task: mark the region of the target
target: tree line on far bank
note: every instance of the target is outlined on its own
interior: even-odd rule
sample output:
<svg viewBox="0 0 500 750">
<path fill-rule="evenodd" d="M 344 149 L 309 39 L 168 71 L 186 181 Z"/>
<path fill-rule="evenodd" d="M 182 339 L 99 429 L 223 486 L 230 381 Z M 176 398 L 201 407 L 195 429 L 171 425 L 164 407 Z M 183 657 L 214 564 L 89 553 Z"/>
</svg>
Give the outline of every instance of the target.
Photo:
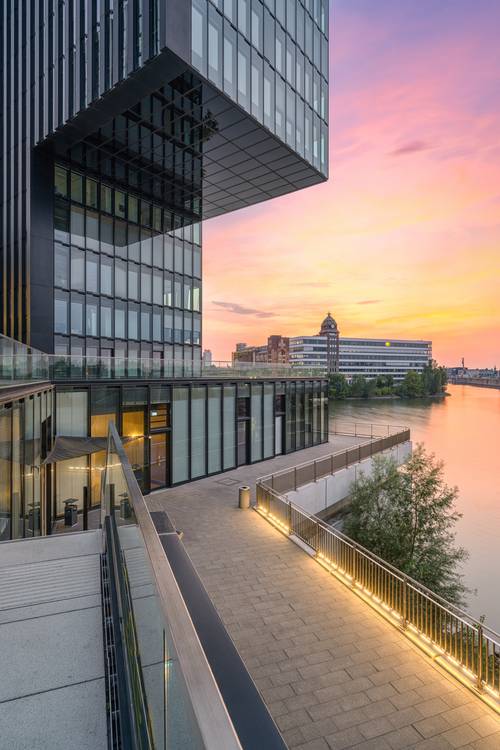
<svg viewBox="0 0 500 750">
<path fill-rule="evenodd" d="M 413 370 L 408 371 L 403 381 L 396 383 L 391 375 L 380 376 L 370 379 L 360 375 L 355 375 L 349 383 L 343 373 L 334 373 L 329 376 L 329 394 L 332 399 L 341 400 L 347 398 L 370 398 L 384 396 L 395 396 L 407 399 L 440 395 L 444 393 L 448 382 L 446 369 L 437 365 L 434 360 L 424 367 L 423 372 L 417 372 Z"/>
</svg>

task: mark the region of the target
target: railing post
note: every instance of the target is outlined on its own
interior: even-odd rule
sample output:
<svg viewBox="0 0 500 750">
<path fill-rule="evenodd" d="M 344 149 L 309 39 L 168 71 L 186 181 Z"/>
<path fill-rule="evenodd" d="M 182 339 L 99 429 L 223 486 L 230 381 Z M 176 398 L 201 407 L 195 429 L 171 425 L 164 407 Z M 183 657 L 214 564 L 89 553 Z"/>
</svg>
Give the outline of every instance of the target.
<svg viewBox="0 0 500 750">
<path fill-rule="evenodd" d="M 483 688 L 483 628 L 480 623 L 478 626 L 478 646 L 477 657 L 478 661 L 477 666 L 477 689 L 482 692 Z"/>
<path fill-rule="evenodd" d="M 293 533 L 292 532 L 292 508 L 291 501 L 288 501 L 288 520 L 289 534 Z"/>
<path fill-rule="evenodd" d="M 354 543 L 352 547 L 353 553 L 353 558 L 352 569 L 351 574 L 352 572 L 352 578 L 351 587 L 354 588 L 357 578 L 357 551 L 356 546 Z"/>
<path fill-rule="evenodd" d="M 83 489 L 83 530 L 86 531 L 88 530 L 88 486 L 84 486 Z"/>
<path fill-rule="evenodd" d="M 294 488 L 296 492 L 297 490 L 297 467 L 294 467 Z"/>
<path fill-rule="evenodd" d="M 408 621 L 407 618 L 407 580 L 405 576 L 403 579 L 403 588 L 402 592 L 403 600 L 402 605 L 403 603 L 402 610 L 402 628 L 406 630 Z"/>
<path fill-rule="evenodd" d="M 114 515 L 115 509 L 115 484 L 110 482 L 109 487 L 109 515 Z"/>
</svg>

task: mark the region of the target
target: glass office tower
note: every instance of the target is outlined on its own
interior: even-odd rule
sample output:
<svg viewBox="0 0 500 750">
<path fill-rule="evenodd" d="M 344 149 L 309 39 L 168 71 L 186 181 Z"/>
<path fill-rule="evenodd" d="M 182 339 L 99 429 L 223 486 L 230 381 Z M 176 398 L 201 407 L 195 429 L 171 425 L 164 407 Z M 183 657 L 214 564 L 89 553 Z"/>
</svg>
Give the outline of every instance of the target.
<svg viewBox="0 0 500 750">
<path fill-rule="evenodd" d="M 308 401 L 295 372 L 293 396 L 286 382 L 232 383 L 196 379 L 202 344 L 202 220 L 322 182 L 328 175 L 328 0 L 92 0 L 56 1 L 4 0 L 0 10 L 2 98 L 0 123 L 1 289 L 1 333 L 55 356 L 126 361 L 130 372 L 136 359 L 157 362 L 159 372 L 173 375 L 147 379 L 132 397 L 123 383 L 116 387 L 75 381 L 73 365 L 70 388 L 64 381 L 64 368 L 57 370 L 54 421 L 57 435 L 91 436 L 102 431 L 94 418 L 114 414 L 122 432 L 140 438 L 134 462 L 145 490 L 191 479 L 308 444 L 303 420 L 287 415 L 287 409 Z M 101 459 L 82 455 L 71 476 L 92 474 Z M 325 440 L 325 428 L 312 428 L 311 442 Z M 163 367 L 169 361 L 182 366 L 183 382 L 175 382 L 178 370 Z M 152 426 L 162 408 L 168 412 L 168 424 Z M 310 379 L 303 389 L 326 388 L 321 379 Z M 62 467 L 56 466 L 56 488 L 65 482 Z M 155 458 L 161 465 L 165 454 L 166 466 L 154 474 Z M 76 496 L 68 485 L 59 495 Z M 238 416 L 237 403 L 248 412 Z M 73 411 L 80 421 L 67 420 Z M 282 418 L 283 433 L 274 421 Z M 115 398 L 116 408 L 105 405 Z"/>
<path fill-rule="evenodd" d="M 1 204 L 2 333 L 50 353 L 148 355 L 199 359 L 201 335 L 201 220 L 326 180 L 328 165 L 328 0 L 138 0 L 116 3 L 82 0 L 35 5 L 27 0 L 5 0 L 0 15 L 2 45 Z"/>
</svg>

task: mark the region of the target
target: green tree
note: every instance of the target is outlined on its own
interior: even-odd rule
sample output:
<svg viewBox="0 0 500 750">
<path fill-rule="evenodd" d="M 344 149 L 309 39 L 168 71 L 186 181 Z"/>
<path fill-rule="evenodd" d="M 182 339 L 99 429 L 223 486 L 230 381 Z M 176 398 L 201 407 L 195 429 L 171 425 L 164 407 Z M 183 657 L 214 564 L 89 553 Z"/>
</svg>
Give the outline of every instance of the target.
<svg viewBox="0 0 500 750">
<path fill-rule="evenodd" d="M 329 394 L 331 398 L 336 399 L 343 399 L 347 397 L 349 393 L 349 386 L 346 379 L 344 375 L 340 373 L 334 373 L 329 376 Z"/>
<path fill-rule="evenodd" d="M 400 388 L 400 395 L 404 398 L 417 398 L 424 395 L 424 388 L 422 376 L 415 371 L 409 370 L 406 374 Z"/>
<path fill-rule="evenodd" d="M 433 359 L 425 367 L 422 373 L 422 377 L 424 392 L 427 395 L 438 395 L 444 392 L 447 382 L 447 375 L 445 367 L 439 367 Z"/>
<path fill-rule="evenodd" d="M 394 383 L 392 375 L 379 375 L 376 380 L 376 385 L 379 390 L 383 391 L 392 390 Z"/>
<path fill-rule="evenodd" d="M 376 381 L 373 379 L 365 379 L 363 390 L 363 398 L 371 398 L 375 395 L 376 391 Z"/>
<path fill-rule="evenodd" d="M 350 396 L 354 398 L 363 398 L 366 390 L 366 380 L 363 376 L 359 375 L 355 375 L 352 379 L 350 386 Z"/>
<path fill-rule="evenodd" d="M 344 530 L 346 534 L 388 562 L 456 605 L 461 605 L 468 590 L 463 583 L 459 567 L 469 558 L 466 549 L 455 545 L 455 524 L 462 515 L 454 509 L 458 490 L 447 485 L 443 476 L 443 464 L 436 460 L 435 456 L 426 452 L 422 444 L 418 444 L 409 460 L 399 468 L 393 459 L 382 456 L 374 457 L 372 476 L 362 475 L 352 487 L 349 510 L 344 523 Z"/>
</svg>

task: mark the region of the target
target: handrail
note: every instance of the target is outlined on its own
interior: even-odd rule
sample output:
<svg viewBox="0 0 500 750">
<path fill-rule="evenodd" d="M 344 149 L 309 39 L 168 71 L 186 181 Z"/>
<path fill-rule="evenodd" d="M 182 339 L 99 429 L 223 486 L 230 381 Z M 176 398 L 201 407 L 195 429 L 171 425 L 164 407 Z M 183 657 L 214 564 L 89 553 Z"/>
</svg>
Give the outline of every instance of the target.
<svg viewBox="0 0 500 750">
<path fill-rule="evenodd" d="M 216 378 L 233 379 L 244 378 L 248 379 L 269 377 L 278 379 L 283 378 L 298 379 L 303 378 L 326 379 L 326 372 L 315 368 L 295 367 L 288 364 L 270 363 L 242 363 L 226 361 L 214 361 L 208 365 L 199 360 L 180 360 L 145 358 L 115 357 L 100 357 L 73 355 L 47 355 L 51 379 L 60 381 L 73 380 L 99 379 L 114 380 L 154 377 Z"/>
<path fill-rule="evenodd" d="M 500 711 L 500 635 L 464 610 L 456 606 L 339 531 L 295 504 L 273 486 L 276 474 L 256 480 L 257 510 L 287 536 L 298 538 L 312 550 L 320 563 L 385 615 L 389 614 L 392 622 L 398 624 L 406 633 L 421 639 L 423 644 L 435 650 L 434 658 L 440 659 L 445 667 L 483 697 L 483 690 L 494 698 L 493 707 Z"/>
<path fill-rule="evenodd" d="M 346 435 L 366 437 L 382 437 L 388 435 L 396 434 L 402 431 L 409 429 L 407 426 L 397 425 L 390 425 L 378 423 L 355 422 L 351 422 L 344 420 L 333 419 L 330 423 L 331 429 L 329 434 L 338 435 Z M 374 428 L 382 431 L 382 434 L 374 434 Z M 339 429 L 339 425 L 347 426 L 347 429 Z M 364 429 L 364 433 L 359 431 Z"/>
<path fill-rule="evenodd" d="M 109 444 L 118 458 L 126 484 L 128 495 L 153 573 L 162 614 L 171 634 L 200 735 L 207 750 L 241 750 L 240 743 L 199 640 L 183 598 L 180 591 L 137 482 L 114 423 L 110 422 L 108 436 Z M 101 513 L 108 516 L 110 508 L 103 501 Z M 103 489 L 106 482 L 106 472 L 103 472 Z"/>
<path fill-rule="evenodd" d="M 271 378 L 276 379 L 297 379 L 306 378 L 320 380 L 326 378 L 326 371 L 319 368 L 296 367 L 288 364 L 270 363 L 250 363 L 223 361 L 214 361 L 208 365 L 199 360 L 181 360 L 142 358 L 71 355 L 55 355 L 42 353 L 10 340 L 5 344 L 0 338 L 0 381 L 15 381 L 28 379 L 62 381 L 111 380 L 115 381 L 152 378 L 181 378 L 196 379 L 200 378 L 237 379 Z"/>
<path fill-rule="evenodd" d="M 123 574 L 121 563 L 121 552 L 114 515 L 106 515 L 104 530 L 108 555 L 110 592 L 112 603 L 111 612 L 115 636 L 115 647 L 117 655 L 117 687 L 120 705 L 120 728 L 122 747 L 126 750 L 134 750 L 138 747 L 142 750 L 154 750 L 154 745 L 138 652 L 137 637 L 131 605 L 129 585 Z"/>
</svg>

